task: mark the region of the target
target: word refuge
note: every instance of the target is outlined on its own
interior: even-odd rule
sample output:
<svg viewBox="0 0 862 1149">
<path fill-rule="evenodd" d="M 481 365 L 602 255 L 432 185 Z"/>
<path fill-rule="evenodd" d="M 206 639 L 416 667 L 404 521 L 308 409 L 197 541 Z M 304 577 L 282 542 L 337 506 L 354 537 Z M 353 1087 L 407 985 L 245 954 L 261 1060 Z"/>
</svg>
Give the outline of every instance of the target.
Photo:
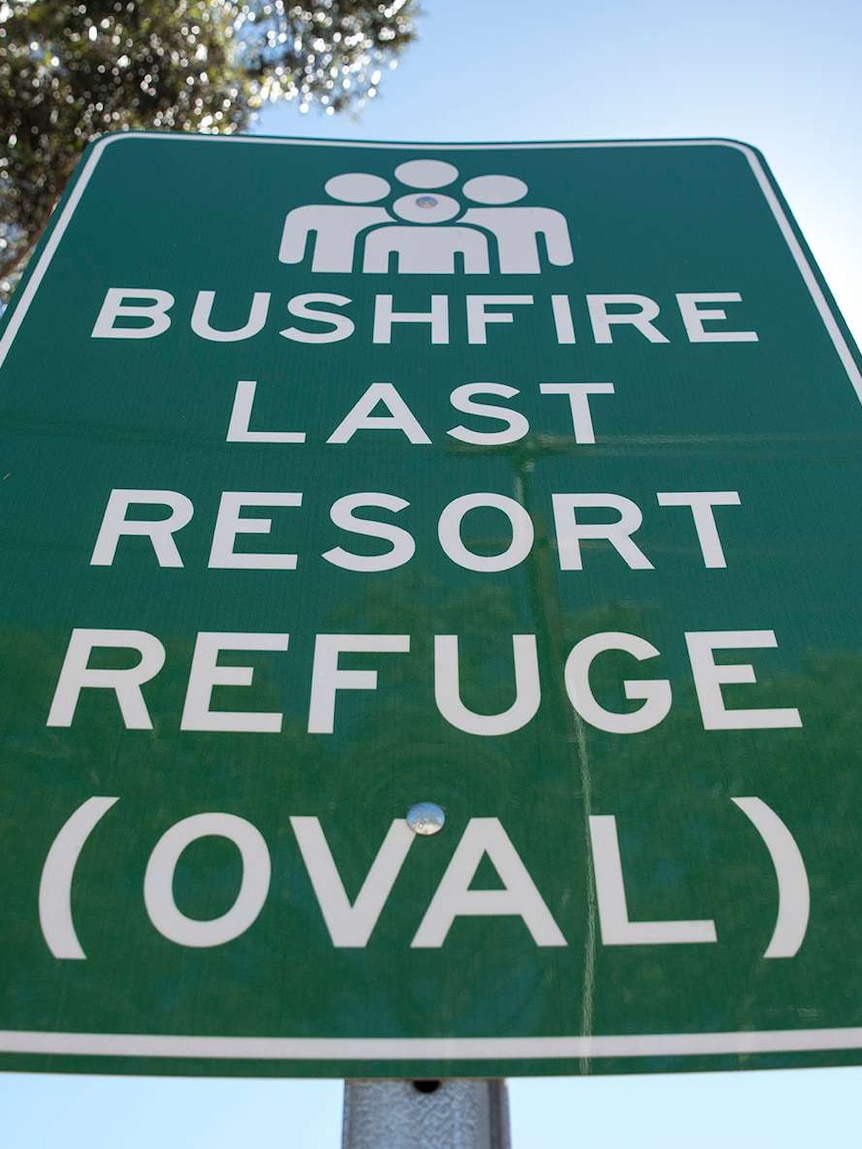
<svg viewBox="0 0 862 1149">
<path fill-rule="evenodd" d="M 254 662 L 288 656 L 290 634 L 279 632 L 199 632 L 196 637 L 180 724 L 183 731 L 277 734 L 282 730 L 283 712 L 254 710 Z M 143 688 L 163 670 L 167 651 L 157 636 L 138 629 L 76 628 L 72 631 L 47 720 L 48 727 L 72 727 L 82 691 L 99 691 L 113 708 L 118 706 L 126 729 L 150 730 L 153 726 Z M 633 666 L 662 657 L 660 651 L 643 637 L 625 632 L 601 632 L 585 636 L 571 648 L 561 668 L 568 700 L 583 721 L 600 730 L 629 736 L 653 729 L 669 715 L 673 699 L 671 682 L 662 676 L 623 678 L 624 697 L 639 704 L 634 710 L 617 711 L 606 708 L 593 692 L 590 675 L 594 662 L 609 651 L 622 652 Z M 684 638 L 704 730 L 799 728 L 803 723 L 796 707 L 728 706 L 721 688 L 726 684 L 756 686 L 754 666 L 743 658 L 732 662 L 722 652 L 777 647 L 774 630 L 686 631 Z M 307 733 L 323 735 L 335 734 L 338 696 L 345 691 L 377 691 L 379 663 L 410 655 L 411 635 L 399 633 L 316 634 L 309 687 L 298 688 L 308 700 Z M 514 702 L 497 714 L 475 713 L 462 700 L 458 635 L 437 633 L 433 640 L 434 697 L 440 716 L 455 728 L 474 735 L 487 737 L 511 734 L 535 719 L 542 698 L 536 635 L 511 635 Z M 223 686 L 248 688 L 251 708 L 240 711 L 218 709 L 212 692 Z M 104 651 L 122 651 L 138 658 L 135 665 L 122 668 L 108 667 Z M 219 662 L 223 651 L 249 654 L 242 664 Z M 349 655 L 350 667 L 341 664 L 341 655 Z M 748 691 L 756 704 L 758 691 Z"/>
</svg>

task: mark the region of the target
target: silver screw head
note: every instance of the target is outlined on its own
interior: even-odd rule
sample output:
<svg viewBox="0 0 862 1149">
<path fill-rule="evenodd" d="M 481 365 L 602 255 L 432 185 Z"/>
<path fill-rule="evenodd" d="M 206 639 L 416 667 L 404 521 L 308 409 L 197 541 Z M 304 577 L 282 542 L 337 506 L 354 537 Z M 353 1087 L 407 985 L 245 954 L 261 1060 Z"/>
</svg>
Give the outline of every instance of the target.
<svg viewBox="0 0 862 1149">
<path fill-rule="evenodd" d="M 445 810 L 434 802 L 420 802 L 411 806 L 406 815 L 407 824 L 414 833 L 425 836 L 436 834 L 443 828 L 446 819 Z"/>
<path fill-rule="evenodd" d="M 438 199 L 431 195 L 422 195 L 416 198 L 416 205 L 421 208 L 427 210 L 432 209 L 438 205 Z"/>
</svg>

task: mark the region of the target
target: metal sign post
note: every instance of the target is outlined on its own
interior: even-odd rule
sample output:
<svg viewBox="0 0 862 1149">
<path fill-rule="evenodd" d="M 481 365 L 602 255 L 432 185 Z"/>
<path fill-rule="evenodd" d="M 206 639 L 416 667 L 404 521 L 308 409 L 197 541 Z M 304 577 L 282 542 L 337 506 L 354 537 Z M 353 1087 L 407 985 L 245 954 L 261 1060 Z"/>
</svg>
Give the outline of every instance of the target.
<svg viewBox="0 0 862 1149">
<path fill-rule="evenodd" d="M 422 1080 L 413 1081 L 383 1081 L 353 1080 L 345 1082 L 344 1123 L 342 1149 L 511 1149 L 506 1083 L 502 1080 Z"/>
<path fill-rule="evenodd" d="M 472 1113 L 497 1114 L 486 1080 L 516 1075 L 850 1063 L 862 1060 L 862 1009 L 855 991 L 862 926 L 852 898 L 862 843 L 862 609 L 849 572 L 862 568 L 862 376 L 856 351 L 761 156 L 727 140 L 475 145 L 379 144 L 128 134 L 98 140 L 85 156 L 0 331 L 0 533 L 6 553 L 0 609 L 0 856 L 5 877 L 0 996 L 0 1065 L 17 1069 L 309 1075 L 348 1078 L 346 1137 L 403 1103 L 421 1125 L 468 1096 Z M 409 1082 L 434 1079 L 437 1092 L 419 1094 Z"/>
</svg>

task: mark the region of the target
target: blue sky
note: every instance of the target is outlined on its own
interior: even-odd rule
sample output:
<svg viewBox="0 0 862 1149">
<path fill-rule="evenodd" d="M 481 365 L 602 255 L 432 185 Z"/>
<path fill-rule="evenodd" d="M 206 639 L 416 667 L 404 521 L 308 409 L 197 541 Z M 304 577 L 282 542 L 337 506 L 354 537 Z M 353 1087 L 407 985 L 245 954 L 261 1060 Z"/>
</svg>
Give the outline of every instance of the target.
<svg viewBox="0 0 862 1149">
<path fill-rule="evenodd" d="M 526 4 L 503 0 L 425 0 L 419 41 L 384 79 L 380 96 L 354 121 L 280 107 L 263 113 L 256 130 L 269 135 L 419 141 L 603 139 L 722 136 L 745 140 L 763 150 L 857 339 L 862 339 L 862 223 L 859 191 L 862 186 L 862 67 L 862 5 L 856 0 L 820 0 L 816 5 L 773 0 L 728 0 L 710 5 L 670 0 L 611 0 L 590 6 L 571 0 Z M 511 1090 L 516 1149 L 591 1145 L 706 1149 L 717 1145 L 854 1146 L 859 1143 L 856 1089 L 862 1085 L 862 1069 L 514 1082 Z M 64 1149 L 134 1149 L 155 1144 L 186 1149 L 265 1145 L 333 1147 L 340 1143 L 340 1084 L 330 1083 L 122 1079 L 10 1075 L 0 1080 L 1 1139 L 11 1149 L 63 1144 Z"/>
</svg>

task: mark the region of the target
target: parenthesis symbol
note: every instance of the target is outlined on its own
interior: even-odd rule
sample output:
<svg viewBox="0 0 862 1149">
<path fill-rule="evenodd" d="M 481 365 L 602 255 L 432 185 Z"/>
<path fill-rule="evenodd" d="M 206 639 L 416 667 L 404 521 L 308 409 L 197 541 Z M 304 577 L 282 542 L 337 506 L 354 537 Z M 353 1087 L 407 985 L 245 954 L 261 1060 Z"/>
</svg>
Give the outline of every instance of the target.
<svg viewBox="0 0 862 1149">
<path fill-rule="evenodd" d="M 764 954 L 764 958 L 785 958 L 795 956 L 802 944 L 807 930 L 810 910 L 810 890 L 805 864 L 797 844 L 786 825 L 766 803 L 755 796 L 731 799 L 747 816 L 760 834 L 769 852 L 775 871 L 778 884 L 778 913 L 772 937 Z"/>
<path fill-rule="evenodd" d="M 65 823 L 51 845 L 41 875 L 39 891 L 39 918 L 43 937 L 53 956 L 59 959 L 86 959 L 76 934 L 71 911 L 71 887 L 75 869 L 82 849 L 94 828 L 104 815 L 119 799 L 115 797 L 92 797 L 82 804 Z"/>
</svg>

